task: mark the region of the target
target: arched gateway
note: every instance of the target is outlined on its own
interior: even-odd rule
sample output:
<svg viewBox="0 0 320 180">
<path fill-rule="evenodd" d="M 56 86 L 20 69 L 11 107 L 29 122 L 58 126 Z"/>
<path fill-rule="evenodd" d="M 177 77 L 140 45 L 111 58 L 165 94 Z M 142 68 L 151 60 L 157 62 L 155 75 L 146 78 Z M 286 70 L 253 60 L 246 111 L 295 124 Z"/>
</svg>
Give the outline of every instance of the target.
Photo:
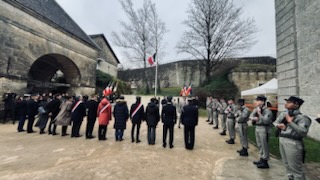
<svg viewBox="0 0 320 180">
<path fill-rule="evenodd" d="M 62 55 L 58 54 L 49 54 L 42 56 L 35 61 L 32 65 L 29 71 L 27 88 L 33 92 L 52 92 L 56 93 L 69 91 L 67 90 L 72 87 L 77 87 L 81 80 L 81 75 L 79 70 L 77 66 L 68 58 Z"/>
<path fill-rule="evenodd" d="M 95 92 L 95 72 L 97 63 L 98 53 L 100 49 L 96 44 L 67 14 L 54 0 L 50 1 L 28 0 L 1 0 L 0 5 L 0 95 L 10 90 L 18 94 L 33 92 L 65 91 L 71 94 L 91 94 Z"/>
</svg>

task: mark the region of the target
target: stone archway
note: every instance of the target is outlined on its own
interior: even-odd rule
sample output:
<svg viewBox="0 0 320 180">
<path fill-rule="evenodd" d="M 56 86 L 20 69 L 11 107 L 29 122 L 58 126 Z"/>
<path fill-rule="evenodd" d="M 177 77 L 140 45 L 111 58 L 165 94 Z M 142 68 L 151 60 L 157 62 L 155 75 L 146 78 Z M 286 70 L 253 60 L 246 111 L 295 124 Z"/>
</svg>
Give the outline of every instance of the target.
<svg viewBox="0 0 320 180">
<path fill-rule="evenodd" d="M 28 76 L 28 83 L 27 87 L 30 92 L 41 92 L 39 93 L 48 92 L 55 92 L 53 93 L 62 92 L 67 92 L 69 88 L 79 86 L 81 79 L 81 75 L 78 67 L 74 63 L 73 61 L 65 56 L 58 54 L 48 54 L 42 56 L 35 61 L 32 65 L 29 71 Z"/>
</svg>

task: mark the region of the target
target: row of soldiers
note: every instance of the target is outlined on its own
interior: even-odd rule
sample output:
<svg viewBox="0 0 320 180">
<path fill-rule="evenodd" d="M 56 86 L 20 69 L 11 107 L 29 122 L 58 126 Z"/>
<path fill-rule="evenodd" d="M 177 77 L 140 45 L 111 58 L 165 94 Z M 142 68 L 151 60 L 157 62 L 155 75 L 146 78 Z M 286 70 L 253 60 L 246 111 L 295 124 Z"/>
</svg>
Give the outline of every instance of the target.
<svg viewBox="0 0 320 180">
<path fill-rule="evenodd" d="M 255 107 L 251 113 L 245 105 L 245 99 L 238 99 L 238 105 L 235 105 L 233 98 L 229 98 L 227 104 L 221 98 L 220 102 L 215 99 L 209 98 L 209 102 L 207 102 L 207 106 L 208 114 L 211 113 L 208 117 L 209 124 L 215 124 L 214 130 L 218 128 L 218 113 L 222 114 L 221 118 L 222 124 L 226 122 L 230 139 L 226 141 L 229 144 L 234 144 L 235 134 L 235 126 L 237 123 L 242 149 L 237 151 L 240 156 L 248 156 L 248 137 L 247 135 L 248 123 L 249 119 L 255 127 L 255 132 L 256 142 L 259 149 L 259 153 L 260 159 L 253 162 L 258 168 L 269 168 L 268 161 L 270 157 L 268 141 L 272 131 L 272 127 L 276 127 L 276 134 L 279 138 L 279 147 L 283 163 L 284 163 L 286 168 L 288 179 L 306 179 L 302 169 L 302 165 L 304 161 L 305 152 L 303 143 L 303 139 L 307 134 L 312 120 L 307 116 L 302 114 L 299 109 L 304 102 L 300 97 L 291 96 L 286 100 L 285 107 L 286 111 L 279 114 L 275 121 L 273 121 L 273 114 L 267 105 L 267 98 L 264 96 L 258 96 L 255 100 Z M 225 135 L 225 129 L 223 129 L 223 132 L 219 134 Z M 212 116 L 213 121 L 209 121 Z M 225 122 L 224 118 L 228 119 Z"/>
</svg>

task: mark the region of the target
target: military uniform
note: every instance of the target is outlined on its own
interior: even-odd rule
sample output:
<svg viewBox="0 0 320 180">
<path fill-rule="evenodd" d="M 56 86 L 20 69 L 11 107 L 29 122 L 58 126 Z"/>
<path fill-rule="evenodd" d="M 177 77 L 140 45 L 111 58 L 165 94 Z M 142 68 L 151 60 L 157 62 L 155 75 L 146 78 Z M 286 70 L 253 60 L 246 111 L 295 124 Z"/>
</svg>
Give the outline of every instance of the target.
<svg viewBox="0 0 320 180">
<path fill-rule="evenodd" d="M 292 111 L 289 116 L 293 116 L 293 120 L 291 123 L 287 123 L 286 129 L 280 131 L 279 136 L 279 147 L 283 163 L 284 163 L 286 168 L 287 174 L 289 179 L 298 179 L 304 180 L 305 178 L 304 171 L 303 173 L 302 167 L 304 150 L 303 139 L 307 134 L 309 128 L 311 124 L 311 120 L 305 116 L 300 113 L 299 109 L 297 109 Z M 289 113 L 287 111 L 280 114 L 274 123 L 273 123 L 276 128 L 280 123 L 285 123 L 286 119 L 286 115 Z M 295 97 L 290 97 L 287 101 L 291 100 L 295 101 L 296 100 L 300 103 L 299 107 L 304 101 Z"/>
<path fill-rule="evenodd" d="M 198 108 L 194 103 L 192 98 L 188 99 L 188 105 L 184 106 L 183 111 L 181 116 L 182 122 L 182 123 L 184 126 L 184 135 L 185 145 L 186 149 L 191 150 L 192 150 L 194 146 L 195 136 L 195 126 L 197 126 L 198 122 Z"/>
<path fill-rule="evenodd" d="M 212 112 L 213 112 L 212 108 L 213 104 L 213 100 L 208 98 L 207 103 L 206 101 L 206 106 L 208 118 L 207 122 L 212 123 L 213 123 L 213 117 L 212 114 L 213 116 Z"/>
<path fill-rule="evenodd" d="M 227 117 L 226 116 L 225 111 L 227 107 L 227 103 L 223 100 L 219 103 L 218 111 L 219 110 L 220 117 L 222 129 L 223 131 L 219 134 L 222 135 L 226 135 L 227 126 L 226 125 L 226 121 Z"/>
<path fill-rule="evenodd" d="M 172 103 L 172 97 L 170 96 L 169 95 L 167 103 L 163 108 L 161 113 L 161 117 L 163 124 L 163 147 L 165 148 L 167 144 L 166 141 L 167 135 L 168 129 L 169 131 L 169 147 L 172 148 L 173 148 L 173 142 L 174 130 L 174 126 L 176 122 L 177 118 L 176 112 L 176 108 Z"/>
<path fill-rule="evenodd" d="M 236 122 L 238 123 L 238 127 L 239 131 L 240 142 L 242 146 L 242 149 L 238 151 L 239 155 L 242 156 L 248 156 L 248 138 L 247 133 L 248 125 L 247 123 L 250 113 L 249 109 L 245 106 L 244 105 L 244 99 L 239 99 L 239 101 L 238 102 L 241 107 L 240 107 L 235 116 L 236 116 Z"/>
<path fill-rule="evenodd" d="M 257 145 L 259 149 L 260 159 L 259 161 L 255 161 L 254 164 L 256 164 L 258 168 L 269 168 L 268 162 L 269 158 L 269 151 L 268 142 L 272 126 L 272 121 L 273 115 L 270 109 L 269 109 L 265 106 L 261 107 L 256 107 L 253 111 L 250 116 L 250 120 L 251 119 L 257 118 L 256 124 L 255 133 Z M 258 101 L 262 101 L 266 102 L 266 98 L 261 96 L 258 96 L 256 100 Z M 257 111 L 261 110 L 261 115 L 259 115 Z"/>
<path fill-rule="evenodd" d="M 225 141 L 229 144 L 234 144 L 235 134 L 235 113 L 237 112 L 237 108 L 235 104 L 229 104 L 229 106 L 227 107 L 225 111 L 227 118 L 227 125 L 230 138 L 228 141 Z"/>
<path fill-rule="evenodd" d="M 212 128 L 217 129 L 218 129 L 219 123 L 218 119 L 219 111 L 218 112 L 219 103 L 217 99 L 214 99 L 213 102 L 212 111 L 212 115 L 214 127 Z"/>
</svg>

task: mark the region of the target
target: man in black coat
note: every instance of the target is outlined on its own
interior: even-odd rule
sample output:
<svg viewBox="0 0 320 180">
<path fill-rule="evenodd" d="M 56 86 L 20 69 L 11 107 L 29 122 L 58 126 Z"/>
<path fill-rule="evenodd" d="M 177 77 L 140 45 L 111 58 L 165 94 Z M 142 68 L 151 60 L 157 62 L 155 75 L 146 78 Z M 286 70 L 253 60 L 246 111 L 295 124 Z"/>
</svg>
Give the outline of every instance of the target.
<svg viewBox="0 0 320 180">
<path fill-rule="evenodd" d="M 193 98 L 188 98 L 188 105 L 184 106 L 183 111 L 181 116 L 182 122 L 182 123 L 184 126 L 184 136 L 186 149 L 191 150 L 192 150 L 194 146 L 195 136 L 195 126 L 197 126 L 198 122 L 198 108 L 196 104 L 195 103 Z"/>
<path fill-rule="evenodd" d="M 82 101 L 82 97 L 78 97 L 75 102 L 74 104 L 71 112 L 72 112 L 71 120 L 72 122 L 72 130 L 71 137 L 75 137 L 75 138 L 83 136 L 79 134 L 80 129 L 83 119 L 86 114 L 86 109 L 84 103 Z"/>
<path fill-rule="evenodd" d="M 169 144 L 170 148 L 171 148 L 175 147 L 173 145 L 174 125 L 176 124 L 177 117 L 176 112 L 176 108 L 172 103 L 172 97 L 170 96 L 168 97 L 167 98 L 167 104 L 163 106 L 162 113 L 161 111 L 161 116 L 163 124 L 163 147 L 165 148 L 167 144 L 166 142 L 167 136 L 167 132 L 169 129 Z"/>
<path fill-rule="evenodd" d="M 141 97 L 137 96 L 136 99 L 136 103 L 132 104 L 131 108 L 130 109 L 130 118 L 132 122 L 132 127 L 131 134 L 132 144 L 135 141 L 134 136 L 135 125 L 136 127 L 137 125 L 136 142 L 137 143 L 141 142 L 139 137 L 141 121 L 144 119 L 144 107 L 141 102 Z"/>
<path fill-rule="evenodd" d="M 7 123 L 6 122 L 6 119 L 8 115 L 10 115 L 12 120 L 13 124 L 15 124 L 15 102 L 16 94 L 9 91 L 9 92 L 4 94 L 3 98 L 4 104 L 4 109 L 3 124 Z"/>
<path fill-rule="evenodd" d="M 25 123 L 27 112 L 27 102 L 30 98 L 30 95 L 28 94 L 24 94 L 24 95 L 23 99 L 19 102 L 17 103 L 17 107 L 16 109 L 18 113 L 18 117 L 19 121 L 17 131 L 20 132 L 24 132 L 25 130 L 23 128 Z"/>
<path fill-rule="evenodd" d="M 123 139 L 124 130 L 126 129 L 126 123 L 129 117 L 129 112 L 126 101 L 125 101 L 123 96 L 120 96 L 115 105 L 113 113 L 115 120 L 114 126 L 115 130 L 115 137 L 116 141 L 122 141 Z"/>
<path fill-rule="evenodd" d="M 152 98 L 150 103 L 148 105 L 146 109 L 146 111 L 145 115 L 147 123 L 148 129 L 148 141 L 149 145 L 153 145 L 155 144 L 156 134 L 156 127 L 160 119 L 159 110 L 157 103 L 157 100 L 154 98 Z"/>
<path fill-rule="evenodd" d="M 57 126 L 58 125 L 54 124 L 54 120 L 58 114 L 60 110 L 60 106 L 62 102 L 61 101 L 62 96 L 60 94 L 56 94 L 54 97 L 54 99 L 48 103 L 46 108 L 48 111 L 48 113 L 51 113 L 50 121 L 48 129 L 48 134 L 50 135 L 51 133 L 54 137 L 54 135 L 58 135 L 60 133 L 56 133 L 56 130 Z"/>
<path fill-rule="evenodd" d="M 88 110 L 87 118 L 86 135 L 86 139 L 90 139 L 95 138 L 92 134 L 95 122 L 96 122 L 97 114 L 97 110 L 99 103 L 98 104 L 98 99 L 97 95 L 92 95 L 91 99 L 90 100 L 86 102 L 86 106 Z"/>
<path fill-rule="evenodd" d="M 38 101 L 39 95 L 37 94 L 32 94 L 31 97 L 31 99 L 27 101 L 27 112 L 28 118 L 27 129 L 27 133 L 32 133 L 36 132 L 32 130 L 33 126 L 35 118 L 35 117 L 38 113 L 38 108 L 39 106 Z"/>
</svg>

